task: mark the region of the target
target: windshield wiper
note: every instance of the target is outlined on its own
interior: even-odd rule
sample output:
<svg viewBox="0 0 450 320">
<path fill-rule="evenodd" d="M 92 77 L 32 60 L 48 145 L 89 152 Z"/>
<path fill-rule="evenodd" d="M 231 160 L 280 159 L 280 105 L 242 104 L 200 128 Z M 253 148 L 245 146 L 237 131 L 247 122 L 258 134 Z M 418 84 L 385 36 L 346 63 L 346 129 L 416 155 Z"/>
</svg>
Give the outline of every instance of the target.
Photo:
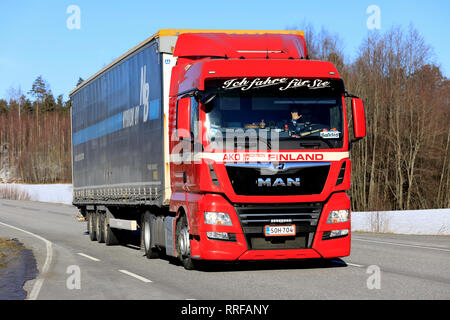
<svg viewBox="0 0 450 320">
<path fill-rule="evenodd" d="M 310 148 L 319 149 L 319 148 L 321 145 L 321 143 L 317 142 L 300 142 L 300 146 L 304 147 L 305 148 Z"/>
<path fill-rule="evenodd" d="M 242 139 L 237 139 L 237 137 L 235 137 L 235 146 L 237 147 L 243 144 L 242 142 L 244 142 L 244 147 L 247 149 L 251 148 L 250 147 L 250 138 L 248 137 L 245 138 L 245 141 L 240 140 Z M 252 145 L 255 145 L 256 143 L 256 148 L 258 147 L 258 143 L 257 141 L 263 141 L 266 145 L 268 150 L 271 149 L 271 145 L 270 141 L 265 138 L 259 137 L 261 136 L 256 136 L 257 140 L 255 144 L 253 142 Z"/>
<path fill-rule="evenodd" d="M 310 138 L 313 140 L 317 140 L 316 139 L 320 140 L 320 141 L 325 143 L 328 147 L 333 148 L 335 147 L 333 143 L 331 141 L 320 136 L 315 136 Z M 308 144 L 308 142 L 303 142 L 303 141 L 299 144 L 302 145 L 302 143 L 306 144 L 304 145 Z M 309 142 L 309 143 L 313 143 L 314 142 Z"/>
<path fill-rule="evenodd" d="M 301 132 L 300 137 L 308 136 L 315 133 L 319 132 L 323 130 L 323 128 L 321 128 L 319 129 L 314 130 L 307 132 L 302 133 Z"/>
<path fill-rule="evenodd" d="M 261 140 L 266 144 L 268 150 L 271 149 L 271 145 L 270 141 L 265 138 L 259 137 L 258 135 L 258 140 L 262 141 Z"/>
</svg>

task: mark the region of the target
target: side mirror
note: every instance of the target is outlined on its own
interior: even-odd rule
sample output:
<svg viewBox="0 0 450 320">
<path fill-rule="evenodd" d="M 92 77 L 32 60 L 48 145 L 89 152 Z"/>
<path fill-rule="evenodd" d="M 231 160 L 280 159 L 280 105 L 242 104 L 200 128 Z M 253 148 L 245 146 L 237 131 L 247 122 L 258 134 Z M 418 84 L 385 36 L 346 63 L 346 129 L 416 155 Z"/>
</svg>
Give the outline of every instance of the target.
<svg viewBox="0 0 450 320">
<path fill-rule="evenodd" d="M 351 101 L 352 107 L 353 116 L 354 134 L 355 139 L 360 139 L 366 136 L 366 126 L 364 108 L 363 102 L 361 99 L 353 97 Z"/>
<path fill-rule="evenodd" d="M 178 138 L 183 139 L 188 139 L 192 138 L 190 133 L 191 131 L 190 125 L 191 121 L 190 117 L 191 113 L 191 97 L 185 97 L 178 100 L 177 105 L 177 109 L 176 124 L 177 134 Z"/>
</svg>

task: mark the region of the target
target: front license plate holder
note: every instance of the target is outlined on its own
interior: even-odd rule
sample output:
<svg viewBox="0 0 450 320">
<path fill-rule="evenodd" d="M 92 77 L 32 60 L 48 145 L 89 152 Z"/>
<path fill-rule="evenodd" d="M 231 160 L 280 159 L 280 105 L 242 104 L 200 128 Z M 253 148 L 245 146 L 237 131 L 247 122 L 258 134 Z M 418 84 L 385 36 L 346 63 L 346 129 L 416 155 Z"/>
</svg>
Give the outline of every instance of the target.
<svg viewBox="0 0 450 320">
<path fill-rule="evenodd" d="M 296 234 L 296 226 L 294 225 L 266 225 L 264 228 L 264 233 L 266 237 L 281 236 L 295 236 Z"/>
</svg>

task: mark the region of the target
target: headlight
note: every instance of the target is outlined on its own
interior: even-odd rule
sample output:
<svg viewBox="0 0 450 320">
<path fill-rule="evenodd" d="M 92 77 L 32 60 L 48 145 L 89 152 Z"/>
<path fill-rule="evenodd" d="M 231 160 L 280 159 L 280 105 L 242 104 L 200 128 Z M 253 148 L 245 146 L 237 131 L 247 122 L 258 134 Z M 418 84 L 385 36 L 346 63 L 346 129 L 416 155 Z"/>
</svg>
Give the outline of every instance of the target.
<svg viewBox="0 0 450 320">
<path fill-rule="evenodd" d="M 338 223 L 345 222 L 349 221 L 349 210 L 334 210 L 336 211 L 331 211 L 328 216 L 327 222 L 328 224 L 333 223 Z"/>
<path fill-rule="evenodd" d="M 220 225 L 231 226 L 232 224 L 231 220 L 228 214 L 227 213 L 217 212 L 204 212 L 204 220 L 205 224 L 216 225 Z"/>
</svg>

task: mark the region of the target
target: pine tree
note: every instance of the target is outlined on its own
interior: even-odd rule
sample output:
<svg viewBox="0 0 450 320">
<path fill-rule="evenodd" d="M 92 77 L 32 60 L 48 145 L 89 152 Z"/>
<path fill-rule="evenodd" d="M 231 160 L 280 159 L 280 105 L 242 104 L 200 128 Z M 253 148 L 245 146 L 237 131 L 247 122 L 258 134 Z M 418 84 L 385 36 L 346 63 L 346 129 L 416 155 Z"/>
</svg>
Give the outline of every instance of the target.
<svg viewBox="0 0 450 320">
<path fill-rule="evenodd" d="M 0 99 L 0 114 L 7 114 L 8 112 L 8 104 L 6 100 L 2 99 Z"/>
<path fill-rule="evenodd" d="M 77 82 L 76 87 L 77 87 L 82 83 L 84 82 L 84 79 L 80 77 L 79 78 Z"/>
<path fill-rule="evenodd" d="M 51 90 L 48 90 L 47 94 L 45 96 L 44 100 L 42 104 L 41 112 L 43 113 L 52 112 L 56 110 L 57 108 L 57 104 L 55 100 Z"/>
<path fill-rule="evenodd" d="M 32 85 L 32 88 L 28 93 L 33 96 L 37 99 L 38 103 L 42 103 L 48 93 L 48 86 L 45 80 L 43 80 L 42 76 L 38 76 L 35 80 Z"/>
</svg>

